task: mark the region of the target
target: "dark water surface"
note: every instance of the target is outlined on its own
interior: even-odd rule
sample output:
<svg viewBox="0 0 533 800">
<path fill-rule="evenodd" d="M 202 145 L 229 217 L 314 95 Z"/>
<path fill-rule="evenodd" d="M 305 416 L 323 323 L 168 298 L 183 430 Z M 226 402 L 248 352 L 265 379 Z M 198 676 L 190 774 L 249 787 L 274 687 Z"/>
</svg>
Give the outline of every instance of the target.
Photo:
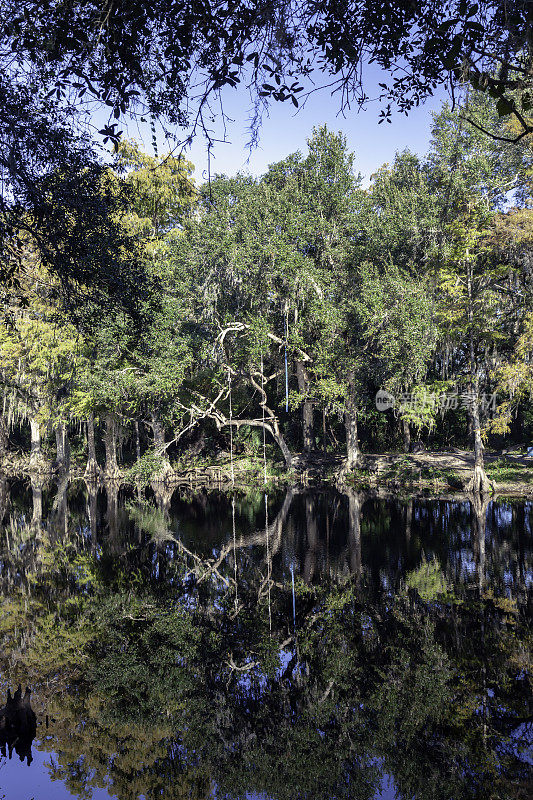
<svg viewBox="0 0 533 800">
<path fill-rule="evenodd" d="M 48 483 L 0 477 L 0 592 L 0 705 L 19 682 L 30 687 L 37 718 L 37 737 L 0 733 L 0 798 L 11 800 L 176 798 L 373 799 L 459 800 L 477 798 L 528 800 L 533 796 L 533 692 L 532 688 L 533 504 L 524 500 L 480 502 L 378 497 L 369 493 L 298 491 L 230 496 L 219 493 L 179 494 L 91 489 L 82 481 Z"/>
</svg>

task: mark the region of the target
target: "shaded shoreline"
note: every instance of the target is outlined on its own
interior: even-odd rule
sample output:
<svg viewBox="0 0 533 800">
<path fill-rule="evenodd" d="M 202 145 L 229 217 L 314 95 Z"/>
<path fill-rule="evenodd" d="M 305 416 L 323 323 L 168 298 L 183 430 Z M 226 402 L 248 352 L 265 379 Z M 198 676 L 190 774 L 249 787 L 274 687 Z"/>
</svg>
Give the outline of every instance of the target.
<svg viewBox="0 0 533 800">
<path fill-rule="evenodd" d="M 267 462 L 267 486 L 337 486 L 340 480 L 350 486 L 387 492 L 456 497 L 469 496 L 467 487 L 472 475 L 474 462 L 473 455 L 469 451 L 456 449 L 444 452 L 361 454 L 359 465 L 341 476 L 344 460 L 341 455 L 313 453 L 309 456 L 298 455 L 293 470 L 287 472 L 279 463 Z M 223 490 L 255 488 L 265 486 L 263 458 L 233 459 L 233 478 L 230 458 L 191 464 L 183 469 L 168 468 L 163 476 L 154 475 L 139 483 L 144 486 L 157 485 L 172 488 L 211 488 Z M 494 485 L 493 495 L 533 496 L 533 457 L 503 451 L 487 453 L 485 459 L 487 472 Z M 0 474 L 15 475 L 40 476 L 45 479 L 54 477 L 66 470 L 52 461 L 44 459 L 37 464 L 31 464 L 29 455 L 10 453 L 0 464 Z M 131 468 L 123 468 L 111 475 L 102 470 L 91 474 L 81 465 L 74 462 L 67 471 L 71 477 L 98 484 L 110 483 L 140 485 L 131 473 Z"/>
</svg>

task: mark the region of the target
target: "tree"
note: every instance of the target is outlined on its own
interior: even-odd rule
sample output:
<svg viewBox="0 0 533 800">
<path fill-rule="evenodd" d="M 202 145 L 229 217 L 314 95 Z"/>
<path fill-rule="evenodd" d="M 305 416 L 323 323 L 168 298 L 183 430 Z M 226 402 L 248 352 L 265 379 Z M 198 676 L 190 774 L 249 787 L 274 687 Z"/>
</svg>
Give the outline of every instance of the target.
<svg viewBox="0 0 533 800">
<path fill-rule="evenodd" d="M 27 247 L 38 258 L 43 269 L 54 277 L 53 291 L 79 325 L 93 322 L 95 308 L 120 306 L 136 317 L 147 279 L 136 239 L 128 234 L 121 221 L 127 202 L 126 185 L 110 181 L 109 168 L 94 154 L 89 137 L 74 133 L 72 114 L 50 101 L 46 104 L 35 87 L 9 84 L 3 72 L 0 83 L 2 142 L 0 149 L 0 168 L 2 176 L 2 193 L 0 199 L 0 224 L 1 272 L 5 288 L 4 305 L 25 300 L 21 279 Z M 127 261 L 129 270 L 122 269 Z"/>
<path fill-rule="evenodd" d="M 194 372 L 188 385 L 189 401 L 183 401 L 183 410 L 191 414 L 191 420 L 212 419 L 218 427 L 241 428 L 245 426 L 263 428 L 280 448 L 287 466 L 291 464 L 292 456 L 281 432 L 277 412 L 268 401 L 269 382 L 277 378 L 280 366 L 279 346 L 284 344 L 283 314 L 279 301 L 285 298 L 284 270 L 288 268 L 281 255 L 288 252 L 285 234 L 276 217 L 276 205 L 267 189 L 253 180 L 240 177 L 233 179 L 221 178 L 205 189 L 198 217 L 185 223 L 185 236 L 175 243 L 176 270 L 189 297 L 187 326 L 196 355 Z M 258 414 L 241 418 L 240 409 L 256 402 L 254 395 L 259 396 Z M 290 257 L 298 263 L 302 258 L 296 253 Z M 230 394 L 233 405 L 230 412 Z"/>
<path fill-rule="evenodd" d="M 395 406 L 404 427 L 404 446 L 409 450 L 410 426 L 420 430 L 426 426 L 430 428 L 435 425 L 435 407 L 419 401 L 427 389 L 427 382 L 437 343 L 438 331 L 435 322 L 435 303 L 431 282 L 425 277 L 415 278 L 391 263 L 381 271 L 372 264 L 363 263 L 359 269 L 359 276 L 356 286 L 356 307 L 363 333 L 362 345 L 367 381 L 374 389 L 383 388 L 392 394 L 396 401 Z"/>
<path fill-rule="evenodd" d="M 34 66 L 33 78 L 63 96 L 84 101 L 96 99 L 109 106 L 117 119 L 129 109 L 167 117 L 172 124 L 185 122 L 190 112 L 187 104 L 197 98 L 196 112 L 202 118 L 208 111 L 208 101 L 221 88 L 247 81 L 261 98 L 298 103 L 299 79 L 319 75 L 342 90 L 342 107 L 348 107 L 353 100 L 363 106 L 369 99 L 363 68 L 374 62 L 390 75 L 382 85 L 382 100 L 388 103 L 381 116 L 388 120 L 393 101 L 404 113 L 434 93 L 439 84 L 453 89 L 465 81 L 496 99 L 500 115 L 513 114 L 522 126 L 522 136 L 530 132 L 531 46 L 532 11 L 527 0 L 483 0 L 478 5 L 462 0 L 439 4 L 424 0 L 415 3 L 403 0 L 392 5 L 362 0 L 317 6 L 311 3 L 263 5 L 257 2 L 226 3 L 215 9 L 196 2 L 182 8 L 169 0 L 149 4 L 130 0 L 118 4 L 74 2 L 67 7 L 27 0 L 24 4 L 3 3 L 7 72 L 19 76 L 28 62 Z M 116 132 L 116 124 L 103 129 L 108 136 Z"/>
<path fill-rule="evenodd" d="M 497 252 L 492 253 L 489 232 L 498 210 L 511 190 L 516 189 L 527 168 L 527 154 L 494 140 L 488 140 L 476 128 L 465 128 L 460 115 L 445 106 L 442 113 L 435 118 L 432 146 L 428 161 L 429 176 L 438 192 L 443 230 L 435 258 L 440 294 L 440 319 L 443 338 L 455 348 L 453 359 L 455 375 L 468 375 L 466 397 L 471 424 L 475 461 L 472 489 L 486 491 L 489 484 L 484 469 L 483 456 L 482 423 L 480 412 L 481 394 L 486 396 L 490 389 L 491 369 L 511 351 L 516 330 L 511 320 L 517 308 L 513 300 L 524 310 L 522 299 L 509 290 L 518 273 L 498 258 Z M 487 126 L 497 124 L 493 112 L 483 99 L 474 97 L 470 102 L 485 117 Z"/>
<path fill-rule="evenodd" d="M 404 448 L 409 451 L 411 428 L 433 427 L 435 411 L 416 402 L 424 390 L 436 343 L 436 330 L 434 312 L 434 283 L 431 276 L 431 263 L 437 247 L 439 224 L 439 208 L 436 195 L 429 183 L 427 171 L 419 158 L 406 150 L 397 154 L 392 165 L 385 165 L 374 174 L 368 194 L 362 231 L 355 248 L 354 257 L 362 264 L 355 294 L 357 298 L 357 312 L 364 330 L 362 345 L 367 375 L 368 393 L 385 388 L 397 398 L 394 411 L 400 418 L 403 430 Z M 401 402 L 404 395 L 413 402 Z"/>
<path fill-rule="evenodd" d="M 427 0 L 403 0 L 392 5 L 366 0 L 330 4 L 300 3 L 227 2 L 212 8 L 196 0 L 185 7 L 170 0 L 149 3 L 130 0 L 59 3 L 5 0 L 0 6 L 4 40 L 0 55 L 0 135 L 3 196 L 0 207 L 4 281 L 16 292 L 20 264 L 17 237 L 21 230 L 30 230 L 47 268 L 61 277 L 62 292 L 72 311 L 80 308 L 73 297 L 78 280 L 133 309 L 144 276 L 126 286 L 118 277 L 115 260 L 126 246 L 133 247 L 114 223 L 118 196 L 101 189 L 102 161 L 96 155 L 86 116 L 96 105 L 108 109 L 113 118 L 99 132 L 104 141 L 120 141 L 119 121 L 125 115 L 161 121 L 170 137 L 170 127 L 193 125 L 188 142 L 200 126 L 209 138 L 209 125 L 222 88 L 246 83 L 255 101 L 252 140 L 256 140 L 262 112 L 269 100 L 297 102 L 302 93 L 318 75 L 325 86 L 339 88 L 344 111 L 354 102 L 363 107 L 370 99 L 364 78 L 364 67 L 375 62 L 389 75 L 381 85 L 382 120 L 390 121 L 393 104 L 404 114 L 434 93 L 436 87 L 446 84 L 453 94 L 465 83 L 494 99 L 499 115 L 513 120 L 519 132 L 496 133 L 468 110 L 465 118 L 490 135 L 516 141 L 531 133 L 531 9 L 528 0 L 484 0 L 476 5 L 463 0 L 440 4 Z"/>
<path fill-rule="evenodd" d="M 215 370 L 211 393 L 196 396 L 195 416 L 210 416 L 220 425 L 264 427 L 280 446 L 287 464 L 292 458 L 280 429 L 277 407 L 301 408 L 301 445 L 305 456 L 314 448 L 314 408 L 320 404 L 343 403 L 349 390 L 341 362 L 337 366 L 337 380 L 328 382 L 327 369 L 334 363 L 330 349 L 337 336 L 345 336 L 347 320 L 342 316 L 339 276 L 346 267 L 351 235 L 361 201 L 360 178 L 353 172 L 353 155 L 348 152 L 345 139 L 324 127 L 314 130 L 308 142 L 309 154 L 305 159 L 298 153 L 273 166 L 259 182 L 242 177 L 218 180 L 206 188 L 202 213 L 186 225 L 186 236 L 179 242 L 178 257 L 192 280 L 191 306 L 195 320 L 200 320 L 210 351 L 199 350 L 202 366 L 207 358 Z M 260 396 L 261 419 L 239 419 L 239 404 L 249 407 L 250 391 Z M 228 418 L 229 379 L 234 392 L 246 386 L 246 392 L 234 405 L 232 419 Z M 275 385 L 274 401 L 268 400 Z M 297 391 L 292 389 L 294 374 Z"/>
<path fill-rule="evenodd" d="M 440 224 L 440 209 L 435 191 L 429 180 L 426 166 L 419 157 L 406 150 L 396 154 L 392 165 L 385 164 L 372 175 L 368 198 L 368 210 L 365 216 L 364 235 L 361 239 L 358 257 L 366 259 L 383 269 L 392 263 L 411 276 L 419 278 L 430 273 L 432 255 L 437 247 Z"/>
<path fill-rule="evenodd" d="M 119 144 L 116 171 L 109 176 L 120 190 L 125 183 L 128 191 L 128 203 L 121 221 L 129 236 L 135 237 L 147 276 L 142 306 L 138 310 L 143 321 L 141 337 L 137 326 L 132 326 L 129 316 L 115 314 L 102 316 L 99 327 L 86 335 L 85 348 L 86 361 L 79 370 L 77 389 L 71 404 L 73 416 L 86 418 L 89 430 L 94 424 L 94 417 L 100 417 L 105 421 L 106 475 L 118 475 L 117 442 L 119 420 L 129 423 L 143 419 L 152 428 L 156 453 L 164 473 L 170 468 L 165 456 L 164 424 L 175 419 L 171 411 L 187 369 L 189 356 L 183 339 L 179 335 L 181 312 L 179 289 L 175 292 L 173 277 L 168 260 L 173 241 L 180 236 L 180 226 L 194 206 L 196 195 L 191 176 L 193 166 L 183 159 L 175 159 L 169 154 L 157 159 L 144 154 L 135 143 L 124 140 Z M 89 455 L 89 462 L 94 459 L 94 453 Z M 88 471 L 95 468 L 88 463 Z"/>
<path fill-rule="evenodd" d="M 179 228 L 194 206 L 197 195 L 195 186 L 191 176 L 195 167 L 183 157 L 176 157 L 169 152 L 158 158 L 144 153 L 136 142 L 122 139 L 116 145 L 116 158 L 114 169 L 130 190 L 128 197 L 129 222 L 137 232 L 150 239 L 159 240 L 166 234 L 174 232 Z"/>
<path fill-rule="evenodd" d="M 33 263 L 33 269 L 26 278 L 25 293 L 29 302 L 26 308 L 16 310 L 12 319 L 0 325 L 0 357 L 3 394 L 3 423 L 8 430 L 15 422 L 29 420 L 31 429 L 31 463 L 36 467 L 41 461 L 41 431 L 44 426 L 51 426 L 56 430 L 57 450 L 57 462 L 66 467 L 68 460 L 68 440 L 65 428 L 71 420 L 70 409 L 65 401 L 69 394 L 82 358 L 78 334 L 72 324 L 58 319 L 56 308 L 50 302 L 50 291 L 53 287 L 53 279 L 41 268 L 36 268 Z M 31 265 L 30 256 L 26 254 L 26 264 Z"/>
<path fill-rule="evenodd" d="M 508 433 L 513 415 L 517 412 L 521 402 L 527 403 L 533 391 L 533 375 L 531 354 L 533 349 L 533 316 L 531 312 L 533 284 L 531 279 L 530 256 L 531 250 L 533 213 L 530 208 L 512 210 L 495 218 L 491 234 L 491 244 L 496 258 L 504 265 L 507 280 L 502 280 L 512 298 L 512 312 L 509 316 L 508 323 L 513 333 L 513 340 L 507 359 L 494 368 L 495 390 L 501 396 L 494 419 L 490 421 L 489 430 L 498 433 Z"/>
</svg>

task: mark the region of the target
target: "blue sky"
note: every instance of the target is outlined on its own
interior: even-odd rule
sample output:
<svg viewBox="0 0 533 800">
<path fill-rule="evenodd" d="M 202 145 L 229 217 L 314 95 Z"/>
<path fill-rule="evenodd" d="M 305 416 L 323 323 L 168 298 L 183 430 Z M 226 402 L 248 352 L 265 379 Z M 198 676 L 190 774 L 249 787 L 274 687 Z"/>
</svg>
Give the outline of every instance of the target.
<svg viewBox="0 0 533 800">
<path fill-rule="evenodd" d="M 334 131 L 340 130 L 346 135 L 349 147 L 356 155 L 356 163 L 366 185 L 371 174 L 382 164 L 393 160 L 395 152 L 407 148 L 422 155 L 428 151 L 432 121 L 431 112 L 438 111 L 447 96 L 441 91 L 422 106 L 414 109 L 407 117 L 397 114 L 393 115 L 392 124 L 378 124 L 380 106 L 378 102 L 370 103 L 364 111 L 350 110 L 345 116 L 339 115 L 339 97 L 325 89 L 310 95 L 304 106 L 297 110 L 289 103 L 272 103 L 261 128 L 259 146 L 250 152 L 246 145 L 249 140 L 249 117 L 251 104 L 247 93 L 242 87 L 236 90 L 226 89 L 223 96 L 225 114 L 234 121 L 227 124 L 226 134 L 227 142 L 216 142 L 212 150 L 211 174 L 221 173 L 233 175 L 242 170 L 256 176 L 264 173 L 269 164 L 282 159 L 296 150 L 306 151 L 306 140 L 314 126 L 325 123 Z M 195 165 L 194 179 L 199 183 L 207 179 L 207 145 L 199 134 L 186 154 Z M 151 136 L 147 125 L 140 128 L 134 123 L 124 127 L 124 134 L 143 142 L 145 151 L 152 152 Z M 215 113 L 213 129 L 216 138 L 221 139 L 224 134 L 219 114 Z M 372 74 L 368 83 L 371 90 L 383 76 L 379 74 Z M 166 150 L 164 139 L 158 135 L 160 153 Z"/>
</svg>

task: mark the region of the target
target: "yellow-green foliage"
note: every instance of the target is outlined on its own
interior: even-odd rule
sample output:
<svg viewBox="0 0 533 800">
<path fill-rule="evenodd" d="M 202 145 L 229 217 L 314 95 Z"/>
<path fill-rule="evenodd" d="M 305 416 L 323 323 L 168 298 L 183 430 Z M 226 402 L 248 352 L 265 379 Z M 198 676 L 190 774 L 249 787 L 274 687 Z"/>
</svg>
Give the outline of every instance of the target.
<svg viewBox="0 0 533 800">
<path fill-rule="evenodd" d="M 490 422 L 488 429 L 496 434 L 505 434 L 509 432 L 515 404 L 520 398 L 529 396 L 533 398 L 533 311 L 525 319 L 523 332 L 517 340 L 512 359 L 500 366 L 495 375 L 499 392 L 508 396 L 498 406 L 496 415 Z"/>
<path fill-rule="evenodd" d="M 422 599 L 428 601 L 436 599 L 438 596 L 446 592 L 448 588 L 446 580 L 444 575 L 436 558 L 429 562 L 423 559 L 421 565 L 416 569 L 407 574 L 406 581 L 406 586 L 417 591 Z"/>
<path fill-rule="evenodd" d="M 29 302 L 27 307 L 19 311 L 14 319 L 0 321 L 0 363 L 4 382 L 10 399 L 9 408 L 12 415 L 25 417 L 30 415 L 43 423 L 60 418 L 61 410 L 56 400 L 57 390 L 71 381 L 82 359 L 80 337 L 75 328 L 38 294 L 40 283 L 50 280 L 46 274 L 37 274 L 33 291 L 29 293 Z"/>
<path fill-rule="evenodd" d="M 180 222 L 181 218 L 196 201 L 197 192 L 191 176 L 194 169 L 193 165 L 184 158 L 168 154 L 158 158 L 152 157 L 143 152 L 136 142 L 123 139 L 117 144 L 118 168 L 125 170 L 125 180 L 133 189 L 133 206 L 128 222 L 136 231 L 147 233 L 152 231 L 156 233 Z"/>
</svg>

